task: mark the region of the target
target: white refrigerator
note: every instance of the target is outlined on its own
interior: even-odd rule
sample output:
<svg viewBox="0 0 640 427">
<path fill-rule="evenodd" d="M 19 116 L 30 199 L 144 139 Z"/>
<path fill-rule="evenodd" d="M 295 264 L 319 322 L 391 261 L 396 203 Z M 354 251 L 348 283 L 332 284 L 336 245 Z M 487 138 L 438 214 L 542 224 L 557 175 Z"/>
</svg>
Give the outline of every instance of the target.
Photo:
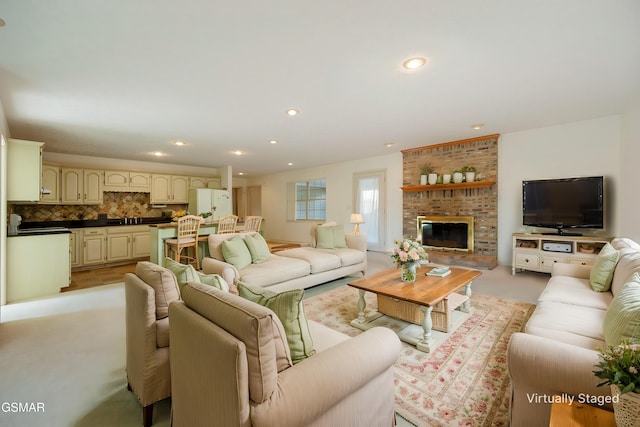
<svg viewBox="0 0 640 427">
<path fill-rule="evenodd" d="M 211 189 L 193 189 L 189 191 L 188 213 L 195 215 L 200 215 L 207 212 L 212 212 L 212 219 L 217 220 L 222 217 L 232 213 L 231 195 L 227 190 Z"/>
</svg>

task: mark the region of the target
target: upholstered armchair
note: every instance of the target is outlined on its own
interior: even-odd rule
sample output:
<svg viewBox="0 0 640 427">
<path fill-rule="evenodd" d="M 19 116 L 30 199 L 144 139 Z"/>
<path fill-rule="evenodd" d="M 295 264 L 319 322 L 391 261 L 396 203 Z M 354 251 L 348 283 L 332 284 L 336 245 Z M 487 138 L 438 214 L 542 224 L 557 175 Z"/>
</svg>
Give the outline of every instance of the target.
<svg viewBox="0 0 640 427">
<path fill-rule="evenodd" d="M 379 426 L 390 427 L 395 423 L 393 365 L 399 356 L 400 343 L 395 333 L 385 328 L 375 328 L 351 338 L 309 320 L 308 325 L 315 349 L 305 358 L 293 365 L 285 330 L 277 315 L 269 309 L 239 296 L 200 284 L 188 283 L 182 287 L 182 300 L 171 304 L 169 308 L 171 323 L 172 422 L 174 427 L 223 426 L 292 426 Z"/>
<path fill-rule="evenodd" d="M 142 405 L 143 425 L 147 427 L 152 424 L 153 404 L 171 395 L 168 304 L 179 299 L 179 290 L 175 275 L 171 271 L 150 262 L 139 262 L 136 268 L 136 274 L 129 273 L 125 275 L 126 319 L 126 370 L 129 390 L 131 390 Z"/>
</svg>

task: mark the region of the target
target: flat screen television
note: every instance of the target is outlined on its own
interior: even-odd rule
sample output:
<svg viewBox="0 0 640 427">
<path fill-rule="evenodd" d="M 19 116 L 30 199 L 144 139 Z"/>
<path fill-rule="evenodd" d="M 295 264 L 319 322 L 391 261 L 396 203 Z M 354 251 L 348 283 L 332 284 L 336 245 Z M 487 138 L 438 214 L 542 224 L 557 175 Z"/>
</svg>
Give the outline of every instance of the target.
<svg viewBox="0 0 640 427">
<path fill-rule="evenodd" d="M 558 234 L 578 234 L 576 233 L 566 233 L 563 229 L 583 228 L 604 229 L 604 178 L 600 176 L 557 179 L 535 180 L 522 181 L 523 199 L 523 225 L 556 229 Z"/>
</svg>

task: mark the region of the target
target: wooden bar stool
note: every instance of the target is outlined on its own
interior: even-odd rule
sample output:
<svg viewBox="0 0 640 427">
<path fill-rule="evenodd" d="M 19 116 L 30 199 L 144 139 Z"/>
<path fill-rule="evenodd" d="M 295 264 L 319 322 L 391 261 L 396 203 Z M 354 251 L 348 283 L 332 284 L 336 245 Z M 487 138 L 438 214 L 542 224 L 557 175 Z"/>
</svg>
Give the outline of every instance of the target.
<svg viewBox="0 0 640 427">
<path fill-rule="evenodd" d="M 238 220 L 238 216 L 234 215 L 227 215 L 220 218 L 218 223 L 217 234 L 235 233 L 236 232 L 235 228 Z"/>
<path fill-rule="evenodd" d="M 178 262 L 185 260 L 187 264 L 195 264 L 195 269 L 200 270 L 198 250 L 198 238 L 200 225 L 202 221 L 202 217 L 191 215 L 188 215 L 178 218 L 177 237 L 173 239 L 165 239 L 165 253 L 168 257 L 170 249 L 174 254 L 173 259 Z M 188 255 L 188 248 L 193 248 L 194 256 Z M 187 255 L 182 254 L 182 249 L 187 249 Z"/>
<path fill-rule="evenodd" d="M 245 227 L 245 232 L 248 232 L 252 231 L 259 232 L 261 224 L 262 218 L 261 216 L 247 216 L 244 221 Z"/>
</svg>

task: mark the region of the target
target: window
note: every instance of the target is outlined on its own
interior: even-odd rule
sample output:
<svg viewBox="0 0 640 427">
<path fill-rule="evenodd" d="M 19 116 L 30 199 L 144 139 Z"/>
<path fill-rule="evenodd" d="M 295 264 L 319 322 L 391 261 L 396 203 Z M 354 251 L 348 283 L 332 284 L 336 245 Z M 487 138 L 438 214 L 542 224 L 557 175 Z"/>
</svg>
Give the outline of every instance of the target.
<svg viewBox="0 0 640 427">
<path fill-rule="evenodd" d="M 326 220 L 326 179 L 317 179 L 315 180 L 303 181 L 292 183 L 288 183 L 288 200 L 289 204 L 288 215 L 289 220 Z"/>
</svg>

